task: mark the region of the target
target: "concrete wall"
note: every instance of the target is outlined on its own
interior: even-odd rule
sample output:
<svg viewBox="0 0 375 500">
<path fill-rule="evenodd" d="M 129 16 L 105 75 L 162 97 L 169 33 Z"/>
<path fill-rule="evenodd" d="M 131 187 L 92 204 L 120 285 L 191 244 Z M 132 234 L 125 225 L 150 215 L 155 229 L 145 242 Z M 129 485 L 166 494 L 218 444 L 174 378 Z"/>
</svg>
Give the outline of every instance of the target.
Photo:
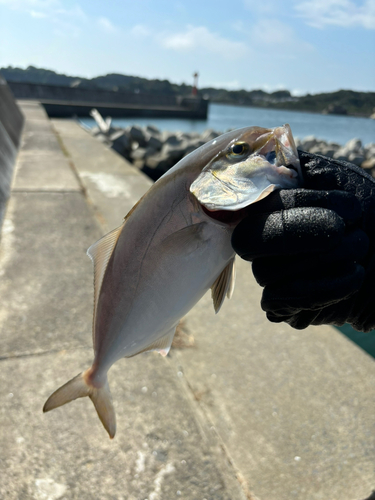
<svg viewBox="0 0 375 500">
<path fill-rule="evenodd" d="M 102 114 L 113 116 L 147 116 L 193 118 L 202 119 L 207 118 L 208 100 L 189 96 L 179 96 L 156 94 L 148 94 L 120 91 L 116 91 L 37 84 L 18 82 L 7 82 L 16 99 L 33 99 L 41 102 L 49 116 L 53 117 L 80 116 L 89 116 L 90 111 L 94 106 Z"/>
<path fill-rule="evenodd" d="M 9 197 L 14 165 L 20 140 L 24 119 L 5 80 L 0 76 L 0 226 L 1 226 L 6 204 Z"/>
<path fill-rule="evenodd" d="M 15 97 L 19 99 L 29 99 L 46 100 L 90 102 L 122 104 L 129 103 L 129 104 L 162 105 L 172 106 L 177 104 L 176 97 L 168 95 L 157 95 L 137 94 L 132 92 L 116 91 L 59 86 L 27 83 L 21 82 L 7 82 Z"/>
</svg>

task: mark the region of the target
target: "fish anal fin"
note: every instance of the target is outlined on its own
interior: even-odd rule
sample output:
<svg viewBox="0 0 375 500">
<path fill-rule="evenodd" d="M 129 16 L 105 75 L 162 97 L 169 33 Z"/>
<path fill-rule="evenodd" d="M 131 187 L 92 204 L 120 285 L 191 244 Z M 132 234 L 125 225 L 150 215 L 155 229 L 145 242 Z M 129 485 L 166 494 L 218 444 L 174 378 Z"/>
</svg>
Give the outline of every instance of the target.
<svg viewBox="0 0 375 500">
<path fill-rule="evenodd" d="M 226 297 L 231 298 L 234 289 L 235 281 L 235 258 L 231 259 L 231 260 L 220 274 L 213 284 L 211 288 L 211 292 L 215 313 L 218 313 Z"/>
<path fill-rule="evenodd" d="M 89 247 L 87 254 L 93 262 L 94 266 L 94 319 L 95 317 L 95 310 L 104 276 L 107 266 L 124 224 L 124 222 L 121 226 L 113 230 Z"/>
<path fill-rule="evenodd" d="M 143 352 L 156 351 L 160 353 L 163 357 L 167 356 L 170 350 L 171 346 L 175 334 L 177 323 L 165 334 L 160 338 L 140 351 L 133 355 L 137 355 Z"/>
</svg>

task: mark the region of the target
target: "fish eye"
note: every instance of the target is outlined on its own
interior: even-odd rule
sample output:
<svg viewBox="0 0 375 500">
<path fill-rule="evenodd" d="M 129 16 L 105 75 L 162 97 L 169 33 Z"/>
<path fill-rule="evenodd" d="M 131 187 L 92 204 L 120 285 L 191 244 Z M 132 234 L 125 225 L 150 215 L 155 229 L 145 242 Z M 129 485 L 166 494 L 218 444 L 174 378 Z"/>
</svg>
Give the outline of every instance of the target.
<svg viewBox="0 0 375 500">
<path fill-rule="evenodd" d="M 232 145 L 230 148 L 227 156 L 231 158 L 235 158 L 242 157 L 248 153 L 250 149 L 248 144 L 243 142 L 239 142 Z"/>
</svg>

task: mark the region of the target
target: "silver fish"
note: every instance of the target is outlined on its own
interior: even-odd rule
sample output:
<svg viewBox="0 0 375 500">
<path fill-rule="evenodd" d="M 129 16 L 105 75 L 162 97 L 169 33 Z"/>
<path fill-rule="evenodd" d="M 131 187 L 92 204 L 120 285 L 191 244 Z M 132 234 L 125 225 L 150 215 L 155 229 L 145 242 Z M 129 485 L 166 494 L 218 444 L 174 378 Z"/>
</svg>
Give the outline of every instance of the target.
<svg viewBox="0 0 375 500">
<path fill-rule="evenodd" d="M 155 183 L 127 215 L 122 225 L 105 236 L 89 248 L 88 253 L 94 264 L 94 312 L 93 329 L 94 359 L 92 366 L 65 384 L 50 396 L 42 410 L 46 412 L 80 397 L 89 396 L 95 405 L 98 415 L 110 437 L 115 437 L 116 419 L 106 373 L 117 360 L 154 349 L 165 356 L 169 351 L 178 322 L 211 287 L 214 309 L 218 312 L 225 298 L 232 295 L 235 280 L 234 261 L 235 255 L 231 245 L 232 231 L 241 218 L 243 208 L 263 198 L 276 188 L 289 188 L 301 185 L 302 177 L 297 152 L 289 125 L 273 129 L 249 127 L 229 132 L 206 144 L 185 157 Z"/>
</svg>

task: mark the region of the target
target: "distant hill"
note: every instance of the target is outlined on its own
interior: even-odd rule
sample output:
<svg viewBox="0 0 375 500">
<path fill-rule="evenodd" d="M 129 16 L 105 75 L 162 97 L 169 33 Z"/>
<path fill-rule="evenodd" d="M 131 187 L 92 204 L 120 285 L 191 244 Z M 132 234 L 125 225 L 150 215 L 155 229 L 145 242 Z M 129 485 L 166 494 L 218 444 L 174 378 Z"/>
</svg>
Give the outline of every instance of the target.
<svg viewBox="0 0 375 500">
<path fill-rule="evenodd" d="M 250 91 L 242 90 L 232 91 L 224 89 L 210 88 L 201 88 L 198 93 L 206 96 L 213 102 L 235 105 L 262 107 L 324 113 L 346 114 L 362 116 L 369 116 L 374 112 L 375 104 L 375 92 L 358 92 L 350 90 L 340 90 L 336 92 L 315 94 L 296 97 L 291 95 L 288 90 L 281 90 L 269 93 L 259 89 Z M 184 84 L 180 85 L 172 83 L 167 80 L 150 79 L 119 74 L 110 74 L 89 79 L 76 76 L 69 76 L 44 69 L 30 66 L 26 69 L 9 67 L 5 68 L 0 68 L 0 72 L 7 81 L 66 86 L 78 86 L 82 88 L 96 88 L 120 91 L 131 91 L 137 93 L 144 93 L 178 95 L 189 95 L 192 91 L 192 86 Z"/>
</svg>

